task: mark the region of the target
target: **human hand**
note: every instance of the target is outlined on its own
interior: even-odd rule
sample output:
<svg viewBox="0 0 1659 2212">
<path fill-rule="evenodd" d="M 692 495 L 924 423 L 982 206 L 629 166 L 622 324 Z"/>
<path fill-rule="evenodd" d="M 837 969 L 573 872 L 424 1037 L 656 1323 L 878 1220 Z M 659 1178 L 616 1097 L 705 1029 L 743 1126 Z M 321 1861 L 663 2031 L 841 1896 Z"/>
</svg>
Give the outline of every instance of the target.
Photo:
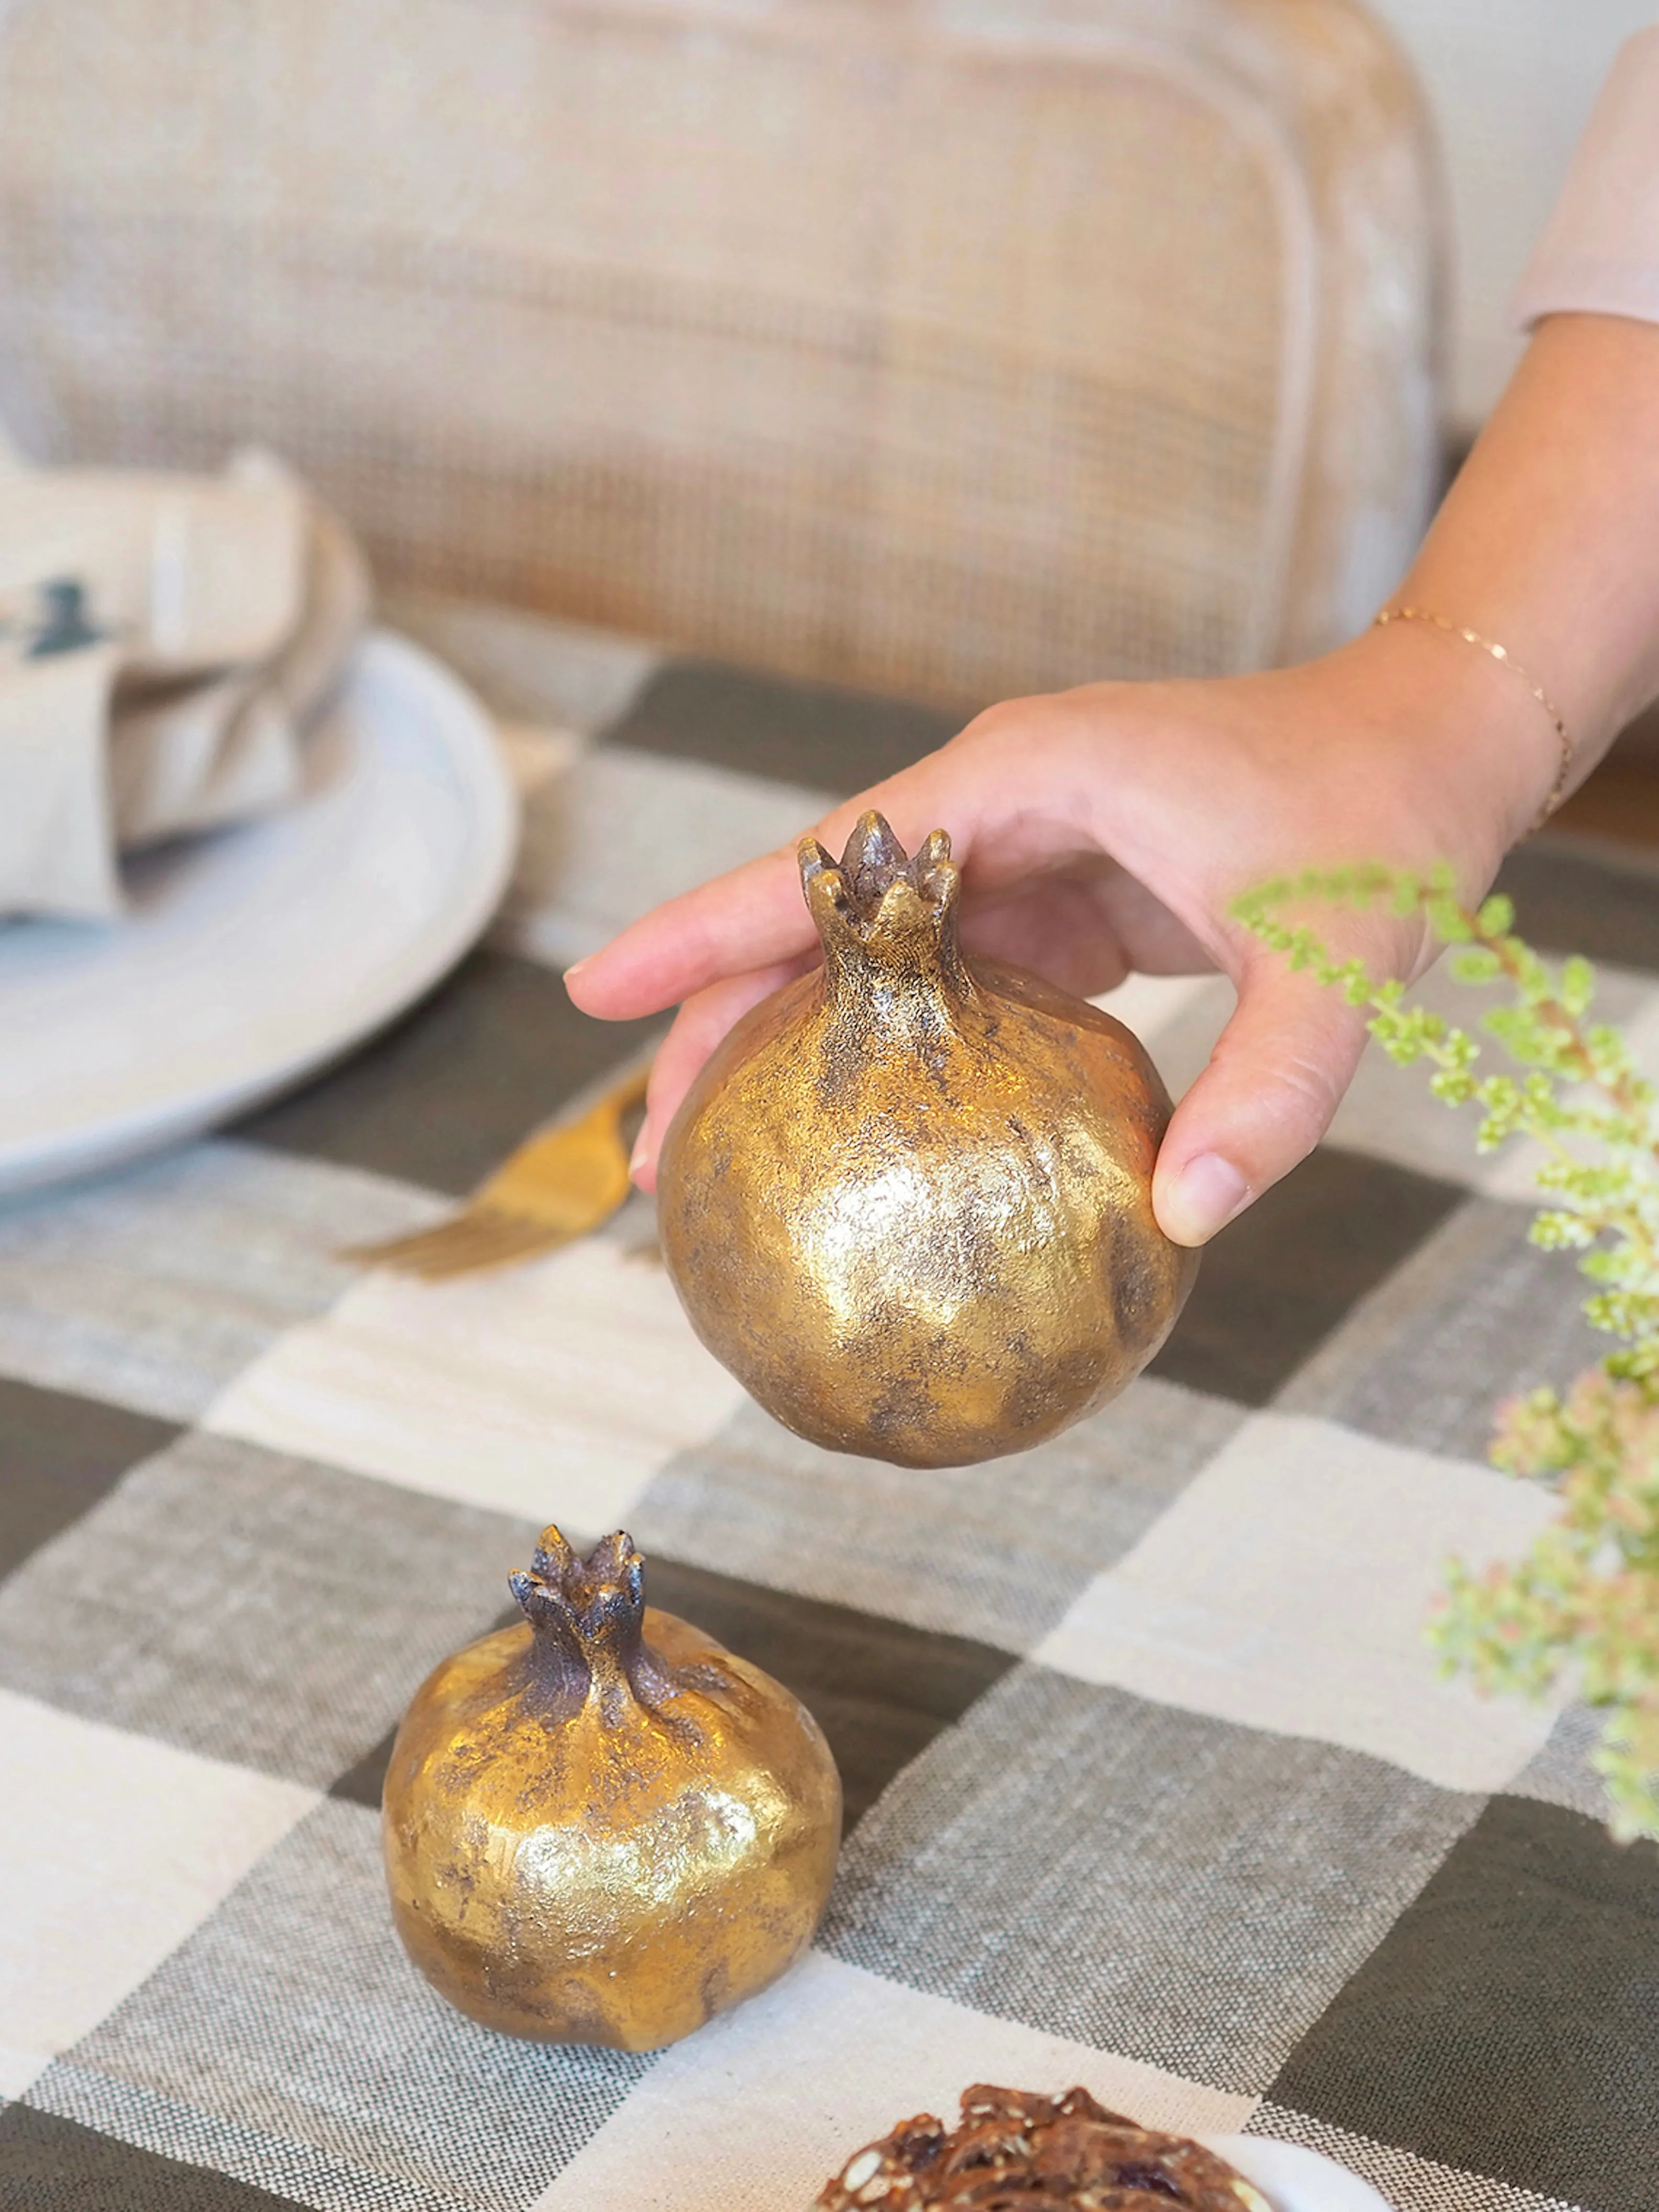
<svg viewBox="0 0 1659 2212">
<path fill-rule="evenodd" d="M 1359 860 L 1419 868 L 1449 860 L 1468 897 L 1484 891 L 1508 845 L 1527 828 L 1555 765 L 1535 705 L 1434 638 L 1390 630 L 1300 668 L 1217 682 L 1097 685 L 994 707 L 938 752 L 835 809 L 815 827 L 821 842 L 837 852 L 860 812 L 877 806 L 911 851 L 936 827 L 948 830 L 963 875 L 962 940 L 965 949 L 1029 967 L 1082 996 L 1109 990 L 1132 970 L 1164 975 L 1218 967 L 1237 984 L 1239 1003 L 1206 1069 L 1176 1109 L 1158 1161 L 1153 1203 L 1164 1231 L 1182 1244 L 1200 1244 L 1310 1151 L 1328 1126 L 1364 1043 L 1363 1015 L 1265 950 L 1228 915 L 1237 893 L 1279 872 Z M 791 845 L 654 910 L 566 976 L 575 1004 L 599 1018 L 628 1019 L 683 1003 L 658 1058 L 634 1172 L 650 1189 L 662 1136 L 696 1071 L 738 1018 L 819 956 Z M 1378 973 L 1414 977 L 1435 951 L 1421 921 L 1375 913 L 1322 918 L 1323 935 Z"/>
</svg>

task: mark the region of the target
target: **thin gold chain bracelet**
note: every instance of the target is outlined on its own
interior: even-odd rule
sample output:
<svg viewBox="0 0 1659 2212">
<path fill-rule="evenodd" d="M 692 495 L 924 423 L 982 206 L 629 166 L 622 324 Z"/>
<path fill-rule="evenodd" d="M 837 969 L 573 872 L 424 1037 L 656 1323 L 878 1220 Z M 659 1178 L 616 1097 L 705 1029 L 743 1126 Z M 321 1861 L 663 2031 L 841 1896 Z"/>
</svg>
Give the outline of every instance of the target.
<svg viewBox="0 0 1659 2212">
<path fill-rule="evenodd" d="M 1383 627 L 1396 622 L 1424 622 L 1480 649 L 1515 673 L 1549 718 L 1559 739 L 1560 757 L 1555 778 L 1532 827 L 1540 828 L 1562 804 L 1574 754 L 1574 742 L 1562 714 L 1540 682 L 1507 652 L 1505 647 L 1435 611 L 1407 605 L 1385 608 L 1375 617 L 1374 627 Z"/>
</svg>

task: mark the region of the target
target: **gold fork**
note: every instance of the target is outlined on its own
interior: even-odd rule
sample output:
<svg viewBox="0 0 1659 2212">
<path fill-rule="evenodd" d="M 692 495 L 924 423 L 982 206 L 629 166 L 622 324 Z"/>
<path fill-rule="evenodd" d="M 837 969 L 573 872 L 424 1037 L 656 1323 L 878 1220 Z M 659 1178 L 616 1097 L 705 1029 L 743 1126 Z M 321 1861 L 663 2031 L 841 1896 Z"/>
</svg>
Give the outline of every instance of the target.
<svg viewBox="0 0 1659 2212">
<path fill-rule="evenodd" d="M 629 1192 L 629 1157 L 621 1133 L 624 1116 L 644 1103 L 649 1066 L 633 1067 L 578 1118 L 538 1130 L 483 1182 L 459 1212 L 430 1228 L 381 1242 L 343 1249 L 337 1256 L 434 1280 L 495 1267 L 556 1249 L 597 1229 L 621 1206 Z"/>
</svg>

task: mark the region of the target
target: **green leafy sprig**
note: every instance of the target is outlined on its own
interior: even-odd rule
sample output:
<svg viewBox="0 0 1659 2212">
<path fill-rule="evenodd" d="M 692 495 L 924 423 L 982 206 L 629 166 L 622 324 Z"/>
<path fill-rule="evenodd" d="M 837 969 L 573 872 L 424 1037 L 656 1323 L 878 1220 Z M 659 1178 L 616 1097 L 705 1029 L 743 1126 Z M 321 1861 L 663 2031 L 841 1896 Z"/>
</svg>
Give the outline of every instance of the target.
<svg viewBox="0 0 1659 2212">
<path fill-rule="evenodd" d="M 1561 1501 L 1558 1516 L 1520 1561 L 1475 1569 L 1453 1560 L 1445 1602 L 1429 1630 L 1449 1671 L 1463 1670 L 1483 1689 L 1538 1698 L 1565 1683 L 1606 1717 L 1594 1763 L 1606 1783 L 1613 1832 L 1622 1839 L 1659 1837 L 1659 1102 L 1616 1027 L 1592 1019 L 1596 981 L 1589 963 L 1576 957 L 1553 967 L 1514 933 L 1511 902 L 1494 895 L 1473 911 L 1460 902 L 1449 870 L 1425 876 L 1364 865 L 1279 878 L 1239 898 L 1233 913 L 1263 942 L 1368 1012 L 1368 1028 L 1394 1061 L 1430 1068 L 1430 1091 L 1450 1107 L 1478 1107 L 1477 1149 L 1486 1153 L 1518 1137 L 1536 1147 L 1534 1180 L 1547 1200 L 1530 1227 L 1531 1241 L 1545 1249 L 1573 1250 L 1593 1289 L 1583 1307 L 1591 1323 L 1619 1341 L 1564 1395 L 1543 1386 L 1500 1407 L 1490 1457 L 1499 1468 L 1549 1484 Z M 1337 960 L 1310 927 L 1285 919 L 1285 911 L 1314 902 L 1420 917 L 1452 951 L 1451 974 L 1468 985 L 1507 984 L 1508 1001 L 1481 1015 L 1478 1026 L 1519 1071 L 1487 1070 L 1475 1035 L 1406 1000 L 1404 983 L 1374 979 L 1361 959 Z"/>
</svg>

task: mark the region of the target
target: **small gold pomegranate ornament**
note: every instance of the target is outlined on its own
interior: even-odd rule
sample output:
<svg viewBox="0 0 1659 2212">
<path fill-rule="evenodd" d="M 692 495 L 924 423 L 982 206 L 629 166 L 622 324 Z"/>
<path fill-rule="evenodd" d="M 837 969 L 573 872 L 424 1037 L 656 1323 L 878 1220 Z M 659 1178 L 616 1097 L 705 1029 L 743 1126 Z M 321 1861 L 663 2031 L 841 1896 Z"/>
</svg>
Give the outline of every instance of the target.
<svg viewBox="0 0 1659 2212">
<path fill-rule="evenodd" d="M 878 813 L 860 819 L 838 867 L 813 838 L 799 848 L 804 891 L 823 945 L 823 965 L 780 990 L 739 1022 L 699 1074 L 666 1135 L 658 1177 L 663 1253 L 695 1329 L 709 1349 L 780 1422 L 822 1445 L 917 1468 L 968 1464 L 1036 1444 L 1107 1401 L 1138 1374 L 1167 1337 L 1192 1284 L 1197 1255 L 1165 1238 L 1152 1212 L 1152 1174 L 1171 1103 L 1155 1068 L 1134 1036 L 1113 1018 L 1029 973 L 962 954 L 955 929 L 960 878 L 941 830 L 911 860 Z"/>
<path fill-rule="evenodd" d="M 583 1563 L 551 1527 L 535 1550 L 532 1570 L 509 1577 L 526 1620 L 485 1637 L 442 1662 L 416 1694 L 396 1737 L 385 1786 L 382 1838 L 394 1923 L 411 1960 L 446 1998 L 484 2025 L 518 2036 L 642 2051 L 672 2043 L 774 1981 L 807 1947 L 823 1912 L 835 1869 L 842 1821 L 840 1780 L 823 1734 L 799 1701 L 767 1675 L 676 1617 L 644 1606 L 643 1563 L 625 1533 L 607 1537 Z"/>
</svg>

